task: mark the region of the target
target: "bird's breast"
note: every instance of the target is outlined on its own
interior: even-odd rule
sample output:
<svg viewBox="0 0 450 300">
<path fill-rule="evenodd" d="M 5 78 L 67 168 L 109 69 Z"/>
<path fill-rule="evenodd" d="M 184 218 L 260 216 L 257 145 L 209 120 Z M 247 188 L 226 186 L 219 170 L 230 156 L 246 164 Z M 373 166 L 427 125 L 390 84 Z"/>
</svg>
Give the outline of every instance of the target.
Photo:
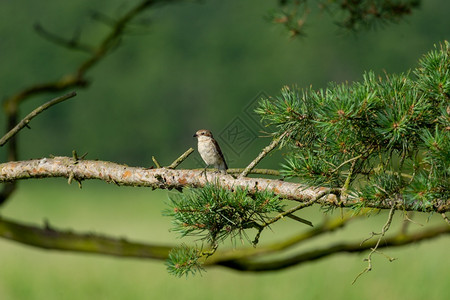
<svg viewBox="0 0 450 300">
<path fill-rule="evenodd" d="M 220 159 L 219 155 L 217 151 L 213 142 L 208 140 L 206 141 L 199 141 L 198 144 L 198 150 L 203 160 L 209 165 L 213 165 L 218 163 Z"/>
</svg>

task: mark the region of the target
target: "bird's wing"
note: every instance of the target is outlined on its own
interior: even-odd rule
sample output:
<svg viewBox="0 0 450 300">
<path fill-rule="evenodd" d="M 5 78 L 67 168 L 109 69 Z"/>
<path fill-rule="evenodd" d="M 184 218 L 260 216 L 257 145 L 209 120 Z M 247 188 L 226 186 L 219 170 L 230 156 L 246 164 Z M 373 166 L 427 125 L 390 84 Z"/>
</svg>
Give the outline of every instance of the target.
<svg viewBox="0 0 450 300">
<path fill-rule="evenodd" d="M 213 142 L 217 151 L 223 162 L 225 167 L 225 171 L 226 169 L 227 171 L 228 167 L 223 154 L 219 145 L 215 139 L 212 139 Z"/>
</svg>

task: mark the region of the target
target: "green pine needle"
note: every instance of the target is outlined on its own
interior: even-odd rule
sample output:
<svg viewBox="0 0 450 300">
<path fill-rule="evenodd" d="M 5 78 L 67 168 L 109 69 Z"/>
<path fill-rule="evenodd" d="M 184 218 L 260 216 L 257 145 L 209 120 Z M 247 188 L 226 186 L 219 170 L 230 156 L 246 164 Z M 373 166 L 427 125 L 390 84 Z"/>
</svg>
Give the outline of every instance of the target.
<svg viewBox="0 0 450 300">
<path fill-rule="evenodd" d="M 204 269 L 199 261 L 200 257 L 199 252 L 196 248 L 192 247 L 183 244 L 179 247 L 175 248 L 170 251 L 169 256 L 166 262 L 166 265 L 169 273 L 177 277 L 188 276 L 189 274 L 194 275 L 197 273 L 201 273 Z"/>
<path fill-rule="evenodd" d="M 180 194 L 170 196 L 170 208 L 164 211 L 164 215 L 172 217 L 174 226 L 173 230 L 180 233 L 181 236 L 198 236 L 212 244 L 222 241 L 229 237 L 233 237 L 240 236 L 246 228 L 251 228 L 258 227 L 258 222 L 266 220 L 269 213 L 275 213 L 284 208 L 280 199 L 272 193 L 266 192 L 248 193 L 246 189 L 236 188 L 233 192 L 213 184 L 208 184 L 204 188 L 187 190 Z"/>
<path fill-rule="evenodd" d="M 415 70 L 399 74 L 387 74 L 378 77 L 372 72 L 365 73 L 361 82 L 337 84 L 332 82 L 326 89 L 313 90 L 283 87 L 279 96 L 262 100 L 259 107 L 256 111 L 272 131 L 272 136 L 279 136 L 287 132 L 281 146 L 287 152 L 285 161 L 280 172 L 284 177 L 296 178 L 308 186 L 323 186 L 335 188 L 344 188 L 348 194 L 361 200 L 355 208 L 360 209 L 371 200 L 372 204 L 394 199 L 415 205 L 425 210 L 431 206 L 437 207 L 448 200 L 448 195 L 450 168 L 450 44 L 446 41 L 437 48 L 423 56 Z"/>
</svg>

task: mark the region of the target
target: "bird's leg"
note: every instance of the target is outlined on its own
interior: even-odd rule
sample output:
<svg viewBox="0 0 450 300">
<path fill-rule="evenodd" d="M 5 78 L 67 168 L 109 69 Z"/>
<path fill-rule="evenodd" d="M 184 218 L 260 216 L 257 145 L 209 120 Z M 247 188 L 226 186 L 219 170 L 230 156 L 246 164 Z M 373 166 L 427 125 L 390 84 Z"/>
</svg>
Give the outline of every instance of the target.
<svg viewBox="0 0 450 300">
<path fill-rule="evenodd" d="M 204 169 L 201 173 L 200 176 L 203 174 L 205 175 L 205 179 L 207 180 L 207 176 L 206 171 L 209 165 L 206 165 Z"/>
</svg>

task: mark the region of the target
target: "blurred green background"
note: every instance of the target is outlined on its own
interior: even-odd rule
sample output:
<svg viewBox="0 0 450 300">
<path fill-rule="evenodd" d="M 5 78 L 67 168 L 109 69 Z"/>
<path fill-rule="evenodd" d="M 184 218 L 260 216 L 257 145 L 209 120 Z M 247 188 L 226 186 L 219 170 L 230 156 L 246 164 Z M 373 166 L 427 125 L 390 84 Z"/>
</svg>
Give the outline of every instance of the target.
<svg viewBox="0 0 450 300">
<path fill-rule="evenodd" d="M 415 67 L 419 58 L 437 43 L 450 38 L 450 1 L 424 0 L 421 7 L 399 24 L 357 34 L 349 34 L 338 28 L 326 13 L 315 13 L 308 18 L 305 37 L 291 41 L 282 28 L 267 22 L 264 17 L 276 5 L 275 1 L 224 1 L 214 0 L 157 7 L 143 14 L 118 48 L 87 75 L 93 81 L 88 89 L 77 89 L 78 96 L 47 111 L 32 121 L 30 130 L 24 130 L 19 134 L 21 160 L 52 155 L 70 155 L 74 148 L 80 153 L 89 152 L 87 159 L 109 160 L 139 166 L 150 166 L 152 154 L 165 166 L 190 147 L 195 147 L 194 131 L 207 127 L 217 136 L 231 167 L 244 167 L 269 141 L 263 135 L 260 127 L 249 112 L 260 95 L 277 95 L 282 85 L 321 88 L 331 81 L 359 81 L 364 71 L 399 73 Z M 447 253 L 450 245 L 448 237 L 405 248 L 388 250 L 388 254 L 401 258 L 391 264 L 377 255 L 375 269 L 354 286 L 349 284 L 365 266 L 361 256 L 341 255 L 280 272 L 259 274 L 244 274 L 221 269 L 210 270 L 203 276 L 180 280 L 167 275 L 163 263 L 44 251 L 0 240 L 0 299 L 80 299 L 87 298 L 120 299 L 164 298 L 201 299 L 247 298 L 320 299 L 326 297 L 354 299 L 444 299 L 450 273 Z M 85 183 L 82 191 L 60 179 L 29 182 L 21 182 L 18 191 L 1 211 L 2 215 L 29 222 L 41 223 L 45 219 L 58 228 L 68 228 L 127 236 L 131 239 L 180 243 L 170 231 L 170 220 L 160 216 L 168 195 L 165 191 L 152 192 L 148 189 L 120 188 L 102 183 Z M 59 47 L 37 36 L 32 24 L 39 23 L 51 32 L 68 37 L 78 30 L 84 43 L 95 43 L 109 28 L 91 18 L 92 12 L 99 12 L 115 18 L 137 1 L 47 1 L 43 2 L 0 0 L 0 94 L 3 99 L 33 84 L 57 79 L 70 72 L 85 58 L 84 54 Z M 328 238 L 362 240 L 372 231 L 378 231 L 385 222 L 384 214 L 357 223 L 359 227 L 328 236 L 311 246 L 324 244 Z M 267 242 L 305 228 L 294 228 L 292 223 L 285 222 L 263 237 Z M 246 129 L 251 134 L 245 144 L 227 139 L 227 131 L 237 127 Z M 50 94 L 29 99 L 21 108 L 22 116 L 56 95 Z M 186 168 L 202 166 L 196 152 L 181 165 Z M 315 206 L 305 212 L 317 223 L 323 213 Z M 263 161 L 262 166 L 278 168 L 279 154 Z M 1 114 L 0 124 L 4 130 L 5 116 Z M 5 150 L 1 148 L 0 159 L 5 160 Z M 427 216 L 416 215 L 424 224 Z M 430 222 L 443 222 L 434 215 Z"/>
<path fill-rule="evenodd" d="M 48 251 L 33 248 L 0 239 L 0 299 L 152 299 L 356 299 L 406 299 L 410 300 L 431 299 L 447 299 L 449 272 L 448 251 L 450 243 L 448 236 L 401 248 L 386 248 L 381 251 L 398 259 L 391 263 L 382 255 L 373 255 L 373 270 L 359 279 L 355 285 L 351 285 L 352 280 L 368 265 L 363 260 L 368 254 L 341 254 L 281 271 L 262 273 L 243 273 L 222 268 L 213 268 L 202 274 L 186 278 L 177 278 L 167 273 L 163 262 Z M 129 240 L 178 244 L 182 242 L 175 233 L 167 231 L 171 226 L 169 218 L 160 216 L 167 200 L 167 191 L 152 191 L 142 188 L 119 187 L 98 182 L 85 182 L 82 191 L 75 185 L 68 186 L 64 179 L 22 182 L 20 189 L 1 214 L 29 223 L 42 224 L 44 218 L 57 228 L 70 228 L 115 236 L 126 236 Z M 309 250 L 344 241 L 359 242 L 368 237 L 372 231 L 380 231 L 387 218 L 386 212 L 352 222 L 345 229 L 330 233 L 301 245 L 294 250 Z M 261 243 L 274 242 L 308 229 L 288 218 L 272 226 L 272 231 L 263 232 Z M 311 207 L 298 214 L 317 224 L 323 219 L 323 213 L 316 207 Z M 428 222 L 427 215 L 415 214 L 414 220 L 426 226 L 442 225 L 443 221 L 439 215 L 434 215 Z M 402 216 L 399 212 L 395 217 L 389 233 L 396 233 L 402 223 Z M 410 230 L 420 230 L 422 226 L 411 223 Z M 339 217 L 338 211 L 328 217 Z M 249 232 L 252 238 L 256 232 Z"/>
</svg>

